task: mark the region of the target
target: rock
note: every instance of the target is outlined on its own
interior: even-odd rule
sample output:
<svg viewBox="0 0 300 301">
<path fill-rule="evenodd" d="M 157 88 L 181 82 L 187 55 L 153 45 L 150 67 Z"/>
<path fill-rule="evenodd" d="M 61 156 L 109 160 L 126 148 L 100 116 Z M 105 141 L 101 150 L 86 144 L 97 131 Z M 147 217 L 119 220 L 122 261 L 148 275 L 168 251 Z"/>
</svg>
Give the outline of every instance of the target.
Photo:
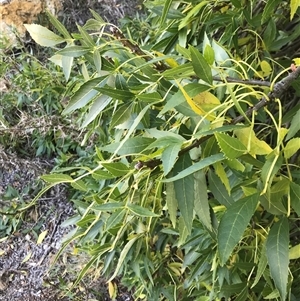
<svg viewBox="0 0 300 301">
<path fill-rule="evenodd" d="M 26 30 L 23 24 L 30 24 L 34 22 L 39 14 L 43 12 L 47 9 L 53 14 L 56 15 L 58 11 L 62 10 L 62 0 L 25 0 L 27 1 L 19 0 L 0 0 L 0 15 L 2 16 L 2 20 L 0 22 L 0 38 L 5 40 L 6 47 L 11 46 L 16 46 L 18 41 L 17 36 L 24 37 Z"/>
</svg>

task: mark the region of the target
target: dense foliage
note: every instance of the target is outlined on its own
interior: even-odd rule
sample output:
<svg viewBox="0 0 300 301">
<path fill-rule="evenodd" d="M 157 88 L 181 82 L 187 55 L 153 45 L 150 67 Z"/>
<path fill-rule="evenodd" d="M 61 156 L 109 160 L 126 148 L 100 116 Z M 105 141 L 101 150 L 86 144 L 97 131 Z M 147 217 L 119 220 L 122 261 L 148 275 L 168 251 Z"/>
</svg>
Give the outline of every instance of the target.
<svg viewBox="0 0 300 301">
<path fill-rule="evenodd" d="M 42 178 L 51 186 L 60 183 L 68 183 L 75 189 L 72 198 L 78 213 L 68 222 L 77 226 L 67 242 L 75 241 L 78 248 L 90 254 L 90 262 L 79 275 L 78 281 L 93 267 L 107 278 L 112 297 L 118 292 L 114 278 L 121 275 L 124 284 L 133 289 L 135 298 L 150 300 L 261 300 L 265 299 L 296 300 L 300 297 L 299 281 L 300 257 L 299 226 L 300 204 L 299 155 L 300 144 L 299 63 L 300 27 L 297 1 L 191 1 L 156 1 L 145 2 L 148 13 L 146 18 L 124 21 L 122 31 L 115 26 L 105 23 L 97 13 L 92 11 L 94 19 L 88 20 L 84 26 L 78 26 L 78 33 L 69 33 L 59 21 L 48 15 L 57 33 L 37 25 L 26 26 L 33 39 L 41 45 L 55 48 L 56 54 L 50 59 L 61 67 L 68 83 L 62 99 L 71 98 L 62 111 L 62 115 L 76 120 L 83 132 L 81 147 L 89 141 L 92 148 L 76 159 L 66 152 L 54 172 Z"/>
</svg>

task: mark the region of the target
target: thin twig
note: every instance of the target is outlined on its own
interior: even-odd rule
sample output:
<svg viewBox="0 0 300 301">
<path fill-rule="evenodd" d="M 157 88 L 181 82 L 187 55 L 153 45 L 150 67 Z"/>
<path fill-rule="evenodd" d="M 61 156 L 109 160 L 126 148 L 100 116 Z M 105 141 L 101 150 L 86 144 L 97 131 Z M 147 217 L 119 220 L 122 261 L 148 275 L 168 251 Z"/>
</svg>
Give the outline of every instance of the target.
<svg viewBox="0 0 300 301">
<path fill-rule="evenodd" d="M 125 37 L 121 31 L 115 27 L 111 27 L 111 31 L 115 38 L 120 41 L 123 45 L 123 46 L 129 48 L 133 54 L 134 53 L 135 53 L 143 57 L 146 61 L 151 61 L 152 57 L 144 52 L 138 45 L 133 43 Z M 235 83 L 245 84 L 253 86 L 265 86 L 270 87 L 271 83 L 267 81 L 264 81 L 252 79 L 247 80 L 239 79 L 231 77 L 227 77 L 224 79 L 220 77 L 214 75 L 213 80 L 215 81 Z M 162 62 L 157 62 L 153 64 L 157 70 L 161 72 L 162 72 L 167 70 L 171 68 Z"/>
<path fill-rule="evenodd" d="M 271 83 L 267 81 L 258 80 L 252 79 L 244 80 L 231 77 L 227 77 L 224 79 L 221 78 L 216 76 L 213 76 L 213 80 L 216 81 L 224 82 L 224 83 L 228 82 L 233 83 L 244 84 L 254 86 L 263 86 L 270 87 L 271 85 Z"/>
<path fill-rule="evenodd" d="M 268 103 L 273 101 L 277 98 L 280 98 L 284 92 L 286 92 L 291 85 L 293 81 L 297 79 L 299 77 L 300 73 L 300 67 L 299 67 L 294 71 L 290 73 L 290 74 L 274 85 L 273 91 L 270 92 L 267 97 L 263 97 L 257 104 L 252 107 L 251 107 L 244 113 L 247 117 L 251 116 L 254 111 L 256 112 L 257 111 L 268 104 Z M 231 122 L 232 124 L 236 124 L 244 120 L 245 118 L 244 116 L 240 115 Z"/>
<path fill-rule="evenodd" d="M 268 104 L 269 102 L 273 101 L 281 96 L 290 87 L 294 80 L 296 80 L 300 75 L 300 66 L 298 68 L 280 81 L 274 86 L 273 91 L 270 92 L 267 97 L 263 97 L 256 105 L 248 109 L 245 113 L 247 117 L 251 116 L 253 111 L 257 111 Z M 192 149 L 198 147 L 214 135 L 208 135 L 195 140 L 192 144 L 182 149 L 178 154 L 178 157 L 186 153 Z M 145 167 L 153 169 L 163 162 L 159 159 L 153 159 L 155 160 L 144 161 L 139 161 L 135 168 L 139 169 Z M 244 116 L 241 115 L 236 118 L 232 120 L 231 124 L 235 125 L 236 124 L 244 120 Z"/>
<path fill-rule="evenodd" d="M 110 29 L 115 38 L 120 41 L 123 45 L 123 46 L 128 48 L 132 51 L 131 52 L 141 56 L 147 61 L 149 61 L 153 58 L 152 57 L 145 53 L 138 45 L 133 43 L 127 39 L 119 29 L 115 27 L 111 27 Z M 170 68 L 162 62 L 157 62 L 153 64 L 157 70 L 161 72 L 166 70 Z"/>
</svg>

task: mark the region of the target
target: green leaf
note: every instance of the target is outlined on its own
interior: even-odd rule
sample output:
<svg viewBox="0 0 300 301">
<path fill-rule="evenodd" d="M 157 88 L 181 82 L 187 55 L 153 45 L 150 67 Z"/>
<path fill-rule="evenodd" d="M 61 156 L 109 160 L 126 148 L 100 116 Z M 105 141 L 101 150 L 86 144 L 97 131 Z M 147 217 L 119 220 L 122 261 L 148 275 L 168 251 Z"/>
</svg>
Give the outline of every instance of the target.
<svg viewBox="0 0 300 301">
<path fill-rule="evenodd" d="M 164 173 L 164 175 L 166 175 L 170 172 L 173 167 L 175 163 L 182 145 L 182 141 L 178 142 L 180 143 L 172 143 L 167 146 L 164 150 L 161 157 Z"/>
<path fill-rule="evenodd" d="M 220 261 L 221 267 L 225 264 L 230 256 L 233 250 L 238 243 L 242 237 L 245 230 L 257 206 L 259 198 L 259 194 L 255 194 L 239 200 L 232 204 L 225 212 L 221 219 L 218 230 L 218 250 Z"/>
<path fill-rule="evenodd" d="M 224 61 L 228 60 L 230 58 L 227 52 L 224 47 L 219 44 L 219 43 L 214 40 L 212 40 L 212 47 L 214 51 L 215 57 L 215 62 L 219 65 L 225 64 L 224 63 Z M 229 64 L 230 66 L 230 63 Z"/>
<path fill-rule="evenodd" d="M 219 146 L 224 154 L 228 159 L 235 159 L 239 157 L 244 154 L 247 150 L 243 143 L 242 143 L 236 138 L 234 138 L 226 134 L 216 132 L 215 135 L 216 138 Z"/>
<path fill-rule="evenodd" d="M 300 117 L 300 109 L 299 109 L 292 119 L 290 127 L 286 137 L 285 140 L 286 141 L 295 136 L 295 135 L 300 129 L 300 121 L 299 123 Z"/>
<path fill-rule="evenodd" d="M 110 102 L 111 102 L 112 98 L 106 95 L 100 95 L 100 96 L 96 98 L 90 108 L 88 113 L 85 116 L 84 122 L 82 123 L 81 128 L 85 128 L 89 124 L 105 109 Z"/>
<path fill-rule="evenodd" d="M 215 56 L 213 48 L 209 45 L 207 44 L 205 47 L 203 54 L 205 60 L 209 65 L 213 65 L 215 58 Z"/>
<path fill-rule="evenodd" d="M 100 75 L 102 70 L 102 59 L 100 54 L 98 50 L 96 48 L 93 52 L 93 56 L 94 64 L 96 68 L 98 75 Z"/>
<path fill-rule="evenodd" d="M 42 179 L 49 183 L 56 183 L 54 184 L 63 183 L 71 182 L 74 180 L 69 175 L 63 174 L 55 174 L 55 173 L 53 174 L 45 175 L 41 176 Z"/>
<path fill-rule="evenodd" d="M 160 28 L 163 28 L 164 26 L 165 21 L 169 10 L 171 6 L 173 0 L 166 0 L 164 6 L 162 13 L 162 15 L 160 21 Z"/>
<path fill-rule="evenodd" d="M 101 180 L 112 179 L 116 177 L 112 175 L 112 174 L 102 170 L 98 170 L 94 172 L 93 171 L 92 177 L 97 180 Z"/>
<path fill-rule="evenodd" d="M 265 22 L 274 14 L 275 8 L 281 1 L 282 0 L 268 0 L 263 12 L 261 20 L 261 24 L 263 24 Z"/>
<path fill-rule="evenodd" d="M 136 154 L 140 153 L 150 145 L 154 140 L 155 139 L 144 137 L 132 137 L 134 138 L 130 138 L 127 140 L 125 142 L 119 150 L 118 150 L 117 154 L 120 155 L 125 155 Z M 122 142 L 116 142 L 101 148 L 101 150 L 106 151 L 112 153 L 117 149 Z"/>
<path fill-rule="evenodd" d="M 185 101 L 185 99 L 181 91 L 179 91 L 176 93 L 169 99 L 164 107 L 160 113 L 161 116 L 165 114 L 167 111 L 171 110 L 182 103 L 186 102 Z"/>
<path fill-rule="evenodd" d="M 294 138 L 290 140 L 289 140 L 284 149 L 284 156 L 287 160 L 288 159 L 294 155 L 300 148 L 300 138 L 298 137 L 299 138 Z"/>
<path fill-rule="evenodd" d="M 178 204 L 178 207 L 183 218 L 188 233 L 191 233 L 192 227 L 193 218 L 194 196 L 194 178 L 191 173 L 181 178 L 180 178 L 174 182 L 175 193 Z M 174 168 L 174 172 L 183 170 L 191 164 L 193 164 L 188 154 L 183 154 L 176 163 Z M 173 177 L 173 179 L 175 178 L 177 177 Z"/>
<path fill-rule="evenodd" d="M 72 66 L 74 59 L 73 57 L 61 56 L 61 62 L 63 70 L 63 71 L 66 81 L 68 81 L 71 73 Z"/>
<path fill-rule="evenodd" d="M 124 219 L 125 213 L 126 215 L 126 209 L 125 211 L 123 207 L 122 209 L 117 210 L 111 214 L 111 215 L 107 220 L 105 224 L 105 228 L 107 232 L 108 231 L 113 228 L 117 225 L 121 223 Z"/>
<path fill-rule="evenodd" d="M 123 176 L 127 174 L 130 170 L 126 165 L 120 162 L 112 162 L 110 163 L 102 163 L 102 166 L 108 170 L 111 174 L 117 177 Z"/>
<path fill-rule="evenodd" d="M 117 265 L 115 269 L 113 274 L 107 282 L 109 282 L 113 280 L 118 274 L 121 267 L 129 251 L 138 238 L 142 235 L 140 234 L 133 236 L 127 243 L 123 248 L 120 254 Z"/>
<path fill-rule="evenodd" d="M 228 176 L 222 164 L 222 162 L 218 162 L 214 164 L 213 163 L 213 167 L 215 171 L 215 174 L 219 177 L 226 189 L 229 195 L 231 192 L 231 187 L 230 185 Z"/>
<path fill-rule="evenodd" d="M 170 8 L 167 13 L 167 19 L 178 19 L 184 17 L 185 15 L 178 10 L 171 8 Z M 162 16 L 163 11 L 163 7 L 161 6 L 152 6 L 150 10 L 159 16 Z"/>
<path fill-rule="evenodd" d="M 287 290 L 288 275 L 289 263 L 289 225 L 287 217 L 283 217 L 273 225 L 268 235 L 266 242 L 266 250 L 270 272 L 271 276 L 274 281 L 275 285 L 278 290 L 280 294 L 281 300 L 286 300 Z"/>
<path fill-rule="evenodd" d="M 259 283 L 260 278 L 261 278 L 265 271 L 267 264 L 266 248 L 266 244 L 264 243 L 262 248 L 260 257 L 258 265 L 257 270 L 254 281 L 251 287 L 252 288 Z"/>
<path fill-rule="evenodd" d="M 184 219 L 183 216 L 179 216 L 178 223 L 179 236 L 178 243 L 178 247 L 182 246 L 186 241 L 187 238 L 190 233 L 189 228 L 188 228 Z"/>
<path fill-rule="evenodd" d="M 191 46 L 190 47 L 191 56 L 193 68 L 197 76 L 201 79 L 209 84 L 212 84 L 213 79 L 212 78 L 212 72 L 210 67 L 203 56 L 195 47 Z"/>
<path fill-rule="evenodd" d="M 163 182 L 169 182 L 178 180 L 190 175 L 197 171 L 209 166 L 215 163 L 223 160 L 224 158 L 223 154 L 216 154 L 211 156 L 200 160 L 200 161 L 190 166 L 184 170 L 180 172 L 175 176 L 167 179 L 164 179 Z"/>
<path fill-rule="evenodd" d="M 300 215 L 300 185 L 299 185 L 295 183 L 291 182 L 290 185 L 291 203 L 291 205 L 296 212 L 299 217 Z"/>
<path fill-rule="evenodd" d="M 79 57 L 91 51 L 92 49 L 91 47 L 83 46 L 78 46 L 74 45 L 76 46 L 67 46 L 64 48 L 58 51 L 57 50 L 57 54 L 64 55 L 62 56 L 75 57 Z"/>
<path fill-rule="evenodd" d="M 138 216 L 143 217 L 159 217 L 159 215 L 145 208 L 135 204 L 127 204 L 126 207 L 133 213 Z"/>
<path fill-rule="evenodd" d="M 81 39 L 83 45 L 90 46 L 92 50 L 96 44 L 93 39 L 92 36 L 93 35 L 88 34 L 85 29 L 84 29 L 80 26 L 77 24 L 77 27 L 81 35 L 82 41 Z"/>
<path fill-rule="evenodd" d="M 105 25 L 107 24 L 97 12 L 91 9 L 89 9 L 94 19 L 96 19 L 99 23 L 100 24 Z"/>
<path fill-rule="evenodd" d="M 100 84 L 108 78 L 104 76 L 92 79 L 86 82 L 82 85 L 80 87 L 75 93 L 72 97 L 70 101 L 67 106 L 62 113 L 64 115 L 68 114 L 72 112 L 77 109 L 81 108 L 88 104 L 99 92 L 93 89 L 98 85 Z"/>
<path fill-rule="evenodd" d="M 158 92 L 153 92 L 151 93 L 136 95 L 137 98 L 142 101 L 147 103 L 151 103 L 158 102 L 162 100 L 162 98 Z"/>
<path fill-rule="evenodd" d="M 229 168 L 234 169 L 238 171 L 244 172 L 245 168 L 245 167 L 239 160 L 235 159 L 231 160 L 226 160 L 224 161 L 225 165 L 227 165 Z"/>
<path fill-rule="evenodd" d="M 112 118 L 110 125 L 110 127 L 111 129 L 122 123 L 126 122 L 131 116 L 132 111 L 133 107 L 133 103 L 129 104 L 125 103 L 126 104 L 121 105 L 113 115 Z"/>
<path fill-rule="evenodd" d="M 100 31 L 98 30 L 102 28 L 101 27 L 106 23 L 103 21 L 102 22 L 94 19 L 89 19 L 89 21 L 88 19 L 83 27 L 84 29 L 94 31 Z"/>
<path fill-rule="evenodd" d="M 272 181 L 274 177 L 280 168 L 282 164 L 283 159 L 280 155 L 279 157 L 274 155 L 275 154 L 270 154 L 272 155 L 268 156 L 267 160 L 262 168 L 261 173 L 261 177 L 264 184 L 263 193 L 265 193 L 272 183 Z"/>
<path fill-rule="evenodd" d="M 125 208 L 125 204 L 124 203 L 116 202 L 114 203 L 107 203 L 99 205 L 96 205 L 92 208 L 95 208 L 95 210 L 103 211 L 107 211 L 109 212 L 114 211 L 116 210 Z"/>
<path fill-rule="evenodd" d="M 272 18 L 270 18 L 267 26 L 265 30 L 263 35 L 263 39 L 266 49 L 269 50 L 269 49 L 273 43 L 275 41 L 277 32 L 276 29 L 276 25 L 273 19 Z"/>
<path fill-rule="evenodd" d="M 146 103 L 140 101 L 138 102 L 134 102 L 134 110 L 133 108 L 134 113 L 132 114 L 130 119 L 122 125 L 124 126 L 127 126 L 128 129 L 130 127 L 126 124 L 131 121 L 130 126 L 135 122 L 135 121 L 137 114 L 139 114 L 149 105 L 146 105 Z M 150 126 L 150 110 L 146 110 L 146 111 L 143 115 L 136 129 L 142 129 L 149 128 Z M 122 126 L 121 124 L 118 128 L 119 128 Z"/>
<path fill-rule="evenodd" d="M 38 44 L 42 46 L 48 47 L 52 47 L 58 44 L 65 42 L 65 39 L 55 34 L 47 28 L 40 25 L 34 24 L 24 24 L 25 27 L 34 41 Z"/>
<path fill-rule="evenodd" d="M 55 28 L 66 38 L 64 39 L 68 39 L 72 40 L 72 38 L 71 36 L 63 24 L 53 15 L 47 10 L 46 11 L 47 16 L 50 20 L 50 21 Z"/>
<path fill-rule="evenodd" d="M 115 99 L 121 100 L 125 100 L 124 101 L 132 99 L 134 95 L 132 92 L 124 90 L 114 89 L 108 86 L 102 88 L 96 87 L 95 89 L 103 94 L 107 95 Z"/>
<path fill-rule="evenodd" d="M 196 133 L 195 138 L 200 138 L 205 136 L 212 135 L 217 132 L 226 132 L 230 131 L 230 132 L 234 130 L 239 129 L 245 128 L 245 126 L 241 125 L 227 125 L 223 126 L 208 130 L 205 128 Z"/>
<path fill-rule="evenodd" d="M 192 6 L 192 8 L 187 14 L 181 21 L 178 27 L 179 31 L 181 29 L 193 21 L 193 17 L 197 15 L 203 7 L 204 7 L 210 2 L 208 1 L 202 1 L 196 5 Z"/>
<path fill-rule="evenodd" d="M 230 0 L 231 3 L 237 8 L 241 8 L 242 7 L 241 2 L 240 0 Z"/>
<path fill-rule="evenodd" d="M 190 59 L 190 52 L 189 50 L 185 48 L 185 44 L 187 43 L 183 43 L 184 45 L 184 46 L 180 43 L 176 45 L 175 48 L 178 53 L 181 54 L 184 58 L 189 59 Z M 186 29 L 184 32 L 186 33 Z M 183 39 L 186 40 L 186 39 L 187 38 Z"/>
<path fill-rule="evenodd" d="M 264 209 L 272 214 L 276 215 L 280 215 L 288 213 L 287 212 L 286 207 L 283 203 L 283 198 L 277 198 L 276 195 L 271 195 L 269 192 L 269 190 L 267 190 L 267 193 L 262 194 L 260 197 L 260 202 Z"/>
<path fill-rule="evenodd" d="M 79 180 L 81 179 L 77 180 L 76 181 L 71 183 L 71 186 L 76 189 L 81 191 L 85 191 L 83 192 L 87 191 L 87 187 L 83 180 Z"/>
<path fill-rule="evenodd" d="M 209 86 L 205 84 L 195 83 L 190 83 L 186 85 L 185 84 L 184 88 L 187 94 L 191 97 L 195 97 L 197 95 L 210 89 L 210 87 Z"/>
<path fill-rule="evenodd" d="M 226 207 L 230 207 L 234 202 L 234 201 L 230 195 L 228 193 L 227 189 L 226 189 L 224 184 L 222 183 L 220 179 L 215 173 L 210 170 L 208 174 L 209 188 L 210 190 L 213 194 L 215 198 L 220 204 L 225 206 Z"/>
<path fill-rule="evenodd" d="M 199 219 L 205 227 L 211 231 L 212 229 L 210 213 L 210 210 L 208 198 L 206 180 L 205 174 L 203 171 L 199 171 L 195 173 L 194 174 L 194 209 Z"/>
<path fill-rule="evenodd" d="M 117 74 L 116 77 L 115 82 L 115 86 L 117 90 L 129 91 L 125 78 L 120 74 Z"/>
<path fill-rule="evenodd" d="M 174 185 L 174 182 L 168 182 L 170 183 L 166 183 L 166 200 L 168 211 L 173 228 L 177 227 L 176 226 L 177 214 L 178 203 L 176 197 Z"/>
<path fill-rule="evenodd" d="M 161 74 L 167 79 L 169 78 L 173 79 L 177 79 L 184 78 L 194 75 L 195 72 L 194 72 L 192 63 L 187 63 L 180 65 L 177 67 L 165 71 Z"/>
<path fill-rule="evenodd" d="M 148 146 L 148 149 L 159 148 L 166 148 L 173 144 L 180 144 L 180 145 L 185 141 L 183 137 L 175 133 L 170 132 L 166 131 L 162 131 L 155 129 L 148 129 L 146 132 L 150 135 L 155 138 L 158 138 L 153 143 Z"/>
</svg>

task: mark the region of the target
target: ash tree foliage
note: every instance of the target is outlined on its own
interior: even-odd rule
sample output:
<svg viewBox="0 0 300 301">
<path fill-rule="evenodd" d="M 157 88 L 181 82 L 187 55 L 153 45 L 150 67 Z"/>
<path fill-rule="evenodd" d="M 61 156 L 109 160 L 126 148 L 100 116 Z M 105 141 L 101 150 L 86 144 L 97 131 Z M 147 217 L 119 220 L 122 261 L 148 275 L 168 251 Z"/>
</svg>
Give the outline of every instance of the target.
<svg viewBox="0 0 300 301">
<path fill-rule="evenodd" d="M 78 211 L 67 223 L 77 225 L 65 245 L 75 240 L 77 248 L 90 254 L 90 260 L 78 277 L 78 282 L 87 273 L 102 274 L 107 278 L 112 298 L 117 295 L 117 278 L 130 289 L 138 300 L 300 300 L 300 260 L 300 175 L 299 171 L 300 127 L 300 28 L 299 1 L 236 1 L 188 1 L 145 1 L 146 17 L 124 20 L 122 29 L 106 23 L 95 11 L 91 11 L 93 17 L 75 33 L 69 33 L 59 21 L 49 14 L 54 31 L 38 25 L 25 25 L 35 42 L 57 50 L 50 60 L 62 67 L 68 86 L 62 98 L 71 97 L 61 113 L 68 118 L 73 118 L 86 135 L 82 139 L 82 147 L 93 136 L 93 149 L 90 154 L 59 166 L 51 174 L 42 176 L 50 187 L 59 183 L 68 183 L 74 190 L 72 199 Z"/>
</svg>

